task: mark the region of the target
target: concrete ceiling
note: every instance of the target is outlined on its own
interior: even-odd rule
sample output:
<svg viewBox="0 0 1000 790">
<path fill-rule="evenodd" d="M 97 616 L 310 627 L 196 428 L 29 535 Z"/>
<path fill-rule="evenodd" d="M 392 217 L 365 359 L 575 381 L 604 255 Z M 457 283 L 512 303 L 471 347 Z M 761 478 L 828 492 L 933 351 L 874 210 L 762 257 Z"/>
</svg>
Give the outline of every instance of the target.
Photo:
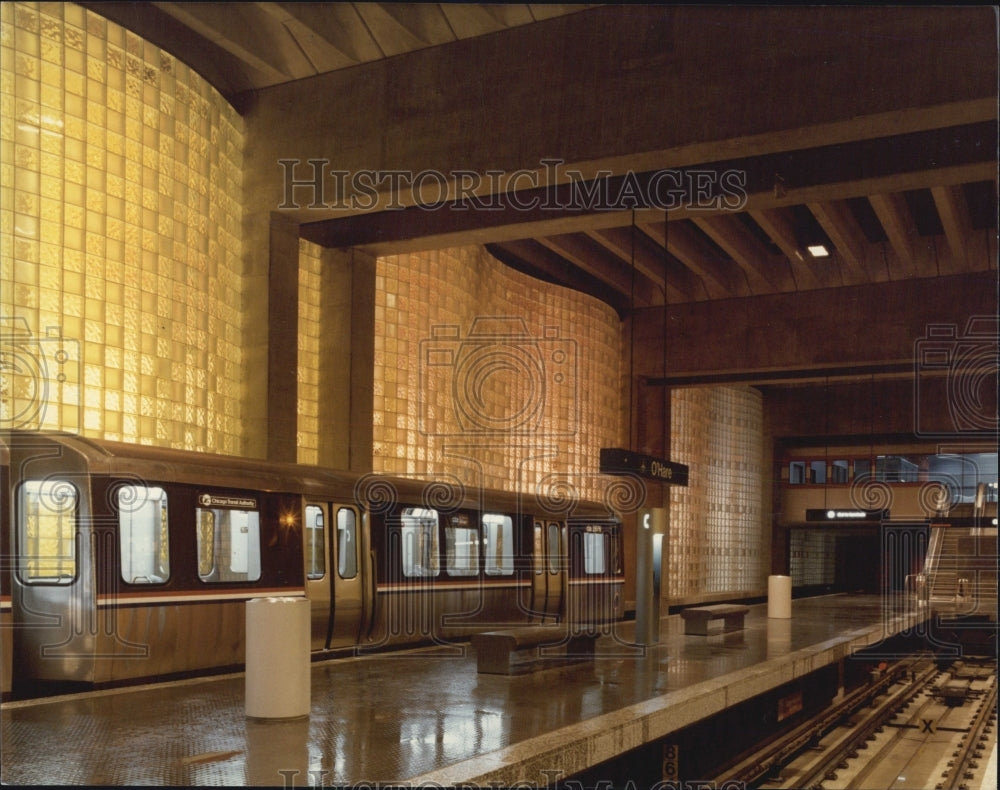
<svg viewBox="0 0 1000 790">
<path fill-rule="evenodd" d="M 997 122 L 995 96 L 987 101 L 957 101 L 900 122 L 897 115 L 850 125 L 805 140 L 791 132 L 783 143 L 776 136 L 760 154 L 719 158 L 717 144 L 709 158 L 672 168 L 665 180 L 657 162 L 639 151 L 627 175 L 568 177 L 538 193 L 495 194 L 490 211 L 426 212 L 417 208 L 349 216 L 302 225 L 301 235 L 326 246 L 362 246 L 380 253 L 478 241 L 506 264 L 546 280 L 590 293 L 624 314 L 635 308 L 899 281 L 997 268 Z M 88 7 L 152 41 L 195 67 L 239 108 L 253 92 L 325 73 L 579 12 L 590 6 L 370 3 L 83 3 Z M 743 174 L 734 182 L 697 185 L 702 172 Z M 670 205 L 671 189 L 679 185 L 702 204 Z M 821 241 L 830 254 L 816 259 L 806 248 Z M 533 201 L 547 205 L 544 213 L 523 210 Z"/>
<path fill-rule="evenodd" d="M 208 80 L 235 105 L 245 93 L 427 48 L 446 44 L 573 13 L 591 7 L 583 4 L 516 4 L 324 2 L 82 2 L 88 8 L 134 32 L 185 61 Z"/>
</svg>

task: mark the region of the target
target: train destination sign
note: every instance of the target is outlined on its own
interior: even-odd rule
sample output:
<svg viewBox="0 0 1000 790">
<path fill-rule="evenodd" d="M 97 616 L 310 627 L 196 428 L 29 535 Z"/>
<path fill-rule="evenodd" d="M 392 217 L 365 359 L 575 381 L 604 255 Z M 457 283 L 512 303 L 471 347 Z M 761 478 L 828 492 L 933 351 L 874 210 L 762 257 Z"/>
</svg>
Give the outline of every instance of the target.
<svg viewBox="0 0 1000 790">
<path fill-rule="evenodd" d="M 687 465 L 619 448 L 600 448 L 600 473 L 614 475 L 633 474 L 672 485 L 687 486 L 689 469 Z"/>
<path fill-rule="evenodd" d="M 890 513 L 888 509 L 873 510 L 820 508 L 808 508 L 806 512 L 806 520 L 810 522 L 881 522 L 889 519 Z"/>
<path fill-rule="evenodd" d="M 198 500 L 199 505 L 204 508 L 223 508 L 232 509 L 257 510 L 257 498 L 241 496 L 226 496 L 204 493 L 199 495 Z"/>
</svg>

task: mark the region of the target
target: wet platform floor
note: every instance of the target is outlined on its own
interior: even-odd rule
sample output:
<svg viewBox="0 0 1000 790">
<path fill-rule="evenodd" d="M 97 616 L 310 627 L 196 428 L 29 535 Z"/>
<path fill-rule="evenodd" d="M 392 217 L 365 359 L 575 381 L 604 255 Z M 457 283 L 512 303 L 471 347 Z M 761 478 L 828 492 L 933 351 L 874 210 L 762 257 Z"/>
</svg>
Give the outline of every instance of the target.
<svg viewBox="0 0 1000 790">
<path fill-rule="evenodd" d="M 539 785 L 555 782 L 838 660 L 907 629 L 919 628 L 926 615 L 898 615 L 877 596 L 839 595 L 793 601 L 791 620 L 767 619 L 766 605 L 751 606 L 744 631 L 685 637 L 677 615 L 661 621 L 661 642 L 645 649 L 629 644 L 633 623 L 622 623 L 614 635 L 599 639 L 595 660 L 514 676 L 477 674 L 474 649 L 466 643 L 453 650 L 429 649 L 332 660 L 312 664 L 310 717 L 294 721 L 261 722 L 245 716 L 245 680 L 242 674 L 4 704 L 0 710 L 0 780 L 3 784 L 328 786 L 366 783 L 511 785 L 522 782 Z"/>
</svg>

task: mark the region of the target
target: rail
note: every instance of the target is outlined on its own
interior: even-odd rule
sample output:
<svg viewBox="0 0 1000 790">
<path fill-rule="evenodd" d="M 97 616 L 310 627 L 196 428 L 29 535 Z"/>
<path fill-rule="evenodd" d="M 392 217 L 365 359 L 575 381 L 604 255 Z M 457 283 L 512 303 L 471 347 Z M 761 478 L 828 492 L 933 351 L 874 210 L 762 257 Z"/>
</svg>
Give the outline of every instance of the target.
<svg viewBox="0 0 1000 790">
<path fill-rule="evenodd" d="M 742 782 L 744 786 L 780 790 L 805 787 L 848 787 L 887 786 L 877 774 L 911 774 L 897 767 L 910 761 L 922 762 L 926 776 L 909 777 L 929 784 L 891 783 L 891 787 L 933 787 L 937 790 L 960 790 L 983 769 L 979 765 L 987 748 L 996 711 L 995 663 L 983 670 L 991 683 L 986 690 L 970 688 L 961 701 L 949 696 L 949 683 L 934 684 L 943 672 L 931 661 L 911 661 L 897 665 L 878 682 L 850 694 L 842 702 L 773 741 L 715 779 L 717 787 L 726 782 Z M 962 718 L 960 727 L 940 725 L 944 710 Z M 947 730 L 956 736 L 955 742 L 935 740 Z M 908 675 L 910 679 L 898 688 L 891 689 Z M 940 764 L 946 770 L 935 769 L 928 767 Z M 918 765 L 908 765 L 919 773 Z"/>
<path fill-rule="evenodd" d="M 771 742 L 762 749 L 715 778 L 715 786 L 721 786 L 725 783 L 741 783 L 745 786 L 757 786 L 765 780 L 779 776 L 781 768 L 803 751 L 816 745 L 821 737 L 848 719 L 855 712 L 888 690 L 912 664 L 908 663 L 898 665 L 871 684 L 851 692 L 839 703 L 832 706 L 818 716 Z M 816 765 L 809 769 L 807 777 L 796 776 L 792 784 L 775 784 L 774 787 L 810 787 L 829 772 L 827 761 L 820 762 L 818 757 Z M 889 718 L 894 710 L 889 704 L 910 696 L 912 683 L 901 691 L 897 691 L 879 707 L 885 711 L 885 719 Z M 931 666 L 923 669 L 915 682 L 922 685 L 929 683 L 937 671 Z M 850 739 L 848 749 L 863 741 L 869 733 L 867 729 Z M 871 732 L 882 724 L 876 718 L 870 725 Z M 835 759 L 841 761 L 842 746 Z"/>
</svg>

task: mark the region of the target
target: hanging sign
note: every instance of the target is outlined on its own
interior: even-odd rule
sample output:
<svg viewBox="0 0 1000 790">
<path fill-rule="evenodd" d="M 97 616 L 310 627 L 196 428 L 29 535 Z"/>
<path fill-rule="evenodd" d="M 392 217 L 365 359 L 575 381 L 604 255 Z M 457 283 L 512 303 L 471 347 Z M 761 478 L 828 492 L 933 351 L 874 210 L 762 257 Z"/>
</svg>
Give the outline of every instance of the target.
<svg viewBox="0 0 1000 790">
<path fill-rule="evenodd" d="M 673 485 L 688 486 L 688 466 L 667 460 L 618 448 L 600 448 L 600 473 L 614 475 L 631 474 Z"/>
<path fill-rule="evenodd" d="M 888 509 L 873 510 L 853 509 L 846 509 L 808 508 L 806 512 L 806 520 L 810 522 L 881 522 L 889 519 L 890 513 Z"/>
</svg>

